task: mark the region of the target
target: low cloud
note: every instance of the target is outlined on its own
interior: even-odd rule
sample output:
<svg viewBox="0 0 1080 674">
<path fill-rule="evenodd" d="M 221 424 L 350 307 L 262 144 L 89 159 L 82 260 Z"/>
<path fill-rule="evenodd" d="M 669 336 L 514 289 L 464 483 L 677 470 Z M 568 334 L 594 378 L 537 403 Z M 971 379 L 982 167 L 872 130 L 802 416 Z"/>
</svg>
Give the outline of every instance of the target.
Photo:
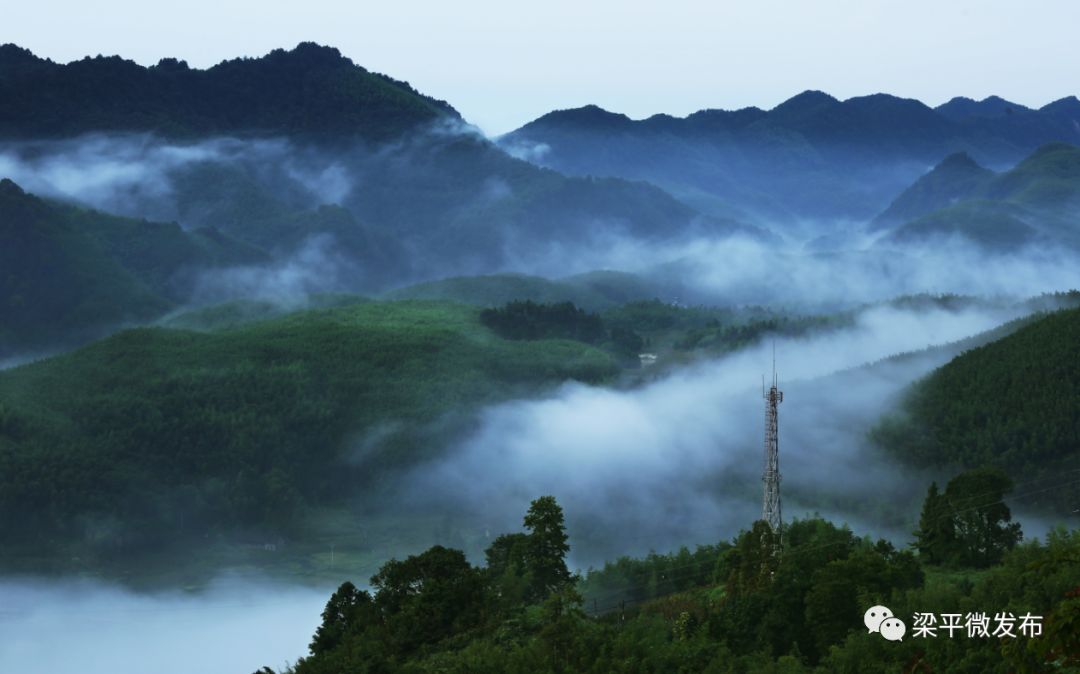
<svg viewBox="0 0 1080 674">
<path fill-rule="evenodd" d="M 615 556 L 729 538 L 760 516 L 764 417 L 760 378 L 771 369 L 772 342 L 760 344 L 698 367 L 682 370 L 639 388 L 624 391 L 567 384 L 556 397 L 496 405 L 483 415 L 480 429 L 441 460 L 416 470 L 409 478 L 409 501 L 460 513 L 463 528 L 495 525 L 493 530 L 517 530 L 529 500 L 541 494 L 554 493 L 567 512 L 574 562 L 582 567 Z M 786 518 L 818 512 L 852 524 L 858 532 L 885 535 L 905 544 L 911 512 L 896 512 L 926 490 L 924 478 L 908 473 L 869 446 L 864 435 L 905 386 L 949 358 L 951 350 L 860 370 L 849 369 L 900 353 L 954 341 L 991 328 L 1018 315 L 1017 310 L 915 311 L 880 308 L 863 312 L 851 329 L 800 339 L 776 339 L 775 348 L 785 400 L 781 407 L 781 465 Z"/>
<path fill-rule="evenodd" d="M 278 669 L 304 655 L 332 588 L 309 588 L 226 576 L 196 592 L 135 593 L 117 586 L 90 581 L 5 579 L 0 581 L 0 672 L 47 672 L 51 674 L 89 674 L 142 671 L 164 674 L 203 672 L 207 674 L 246 674 L 267 665 Z"/>
</svg>

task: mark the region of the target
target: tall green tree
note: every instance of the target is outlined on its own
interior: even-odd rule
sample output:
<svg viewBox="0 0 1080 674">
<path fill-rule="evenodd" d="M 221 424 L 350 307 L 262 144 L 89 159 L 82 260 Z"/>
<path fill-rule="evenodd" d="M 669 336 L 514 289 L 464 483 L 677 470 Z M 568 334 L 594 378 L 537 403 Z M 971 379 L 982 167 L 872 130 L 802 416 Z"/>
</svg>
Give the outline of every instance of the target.
<svg viewBox="0 0 1080 674">
<path fill-rule="evenodd" d="M 346 581 L 333 594 L 327 603 L 322 614 L 322 622 L 316 631 L 309 648 L 313 655 L 327 652 L 337 647 L 350 632 L 359 632 L 374 616 L 371 595 L 366 591 L 360 591 L 350 582 Z"/>
<path fill-rule="evenodd" d="M 923 505 L 918 529 L 915 533 L 916 540 L 914 545 L 923 561 L 932 564 L 940 564 L 944 562 L 955 545 L 955 534 L 952 517 L 944 496 L 940 493 L 936 482 L 932 482 Z"/>
<path fill-rule="evenodd" d="M 540 497 L 532 502 L 524 520 L 524 526 L 529 530 L 526 557 L 527 566 L 532 576 L 532 593 L 534 599 L 541 599 L 573 582 L 573 577 L 566 565 L 565 557 L 569 550 L 568 538 L 565 529 L 563 511 L 552 495 Z"/>
</svg>

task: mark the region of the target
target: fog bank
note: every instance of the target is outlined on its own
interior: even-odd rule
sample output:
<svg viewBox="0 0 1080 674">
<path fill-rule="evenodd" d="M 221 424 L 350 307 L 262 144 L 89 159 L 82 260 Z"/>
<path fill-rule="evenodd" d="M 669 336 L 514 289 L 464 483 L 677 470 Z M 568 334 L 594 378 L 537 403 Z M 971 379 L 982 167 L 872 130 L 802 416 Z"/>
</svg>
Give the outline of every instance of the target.
<svg viewBox="0 0 1080 674">
<path fill-rule="evenodd" d="M 137 594 L 117 586 L 88 581 L 0 579 L 0 671 L 13 673 L 84 674 L 192 674 L 249 674 L 266 665 L 278 669 L 304 655 L 332 588 L 307 588 L 239 580 L 225 576 L 196 593 L 172 592 Z"/>
<path fill-rule="evenodd" d="M 585 567 L 620 554 L 634 554 L 731 538 L 760 515 L 764 414 L 760 378 L 771 369 L 772 342 L 764 342 L 704 365 L 688 368 L 633 390 L 614 390 L 571 384 L 548 399 L 510 402 L 486 410 L 479 430 L 440 460 L 416 470 L 410 478 L 409 504 L 460 512 L 464 528 L 516 531 L 532 497 L 553 493 L 566 510 L 574 564 Z M 785 519 L 817 512 L 850 525 L 860 534 L 883 535 L 905 544 L 911 530 L 908 506 L 924 494 L 928 482 L 876 452 L 864 435 L 907 385 L 952 357 L 953 348 L 859 370 L 851 368 L 897 354 L 951 342 L 992 328 L 1019 315 L 1017 310 L 915 311 L 879 307 L 860 314 L 853 328 L 799 339 L 785 338 L 774 341 L 784 401 L 780 408 L 780 460 Z"/>
</svg>

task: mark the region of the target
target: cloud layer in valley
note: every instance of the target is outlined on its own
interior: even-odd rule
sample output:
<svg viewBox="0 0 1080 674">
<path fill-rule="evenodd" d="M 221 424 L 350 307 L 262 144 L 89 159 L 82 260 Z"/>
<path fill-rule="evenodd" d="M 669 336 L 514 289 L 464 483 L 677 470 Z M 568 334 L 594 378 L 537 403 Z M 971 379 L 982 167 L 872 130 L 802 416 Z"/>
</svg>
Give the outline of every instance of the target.
<svg viewBox="0 0 1080 674">
<path fill-rule="evenodd" d="M 600 389 L 574 384 L 547 399 L 506 403 L 487 410 L 478 431 L 440 460 L 413 473 L 409 502 L 461 512 L 463 527 L 516 531 L 530 499 L 547 492 L 555 495 L 567 511 L 574 561 L 583 567 L 618 554 L 632 554 L 730 538 L 760 515 L 763 426 L 761 376 L 771 368 L 772 343 L 763 343 L 699 367 L 682 370 L 633 390 Z M 911 528 L 912 504 L 925 493 L 928 479 L 909 473 L 873 449 L 864 435 L 907 384 L 949 359 L 955 347 L 861 369 L 849 369 L 897 354 L 951 342 L 990 329 L 1020 314 L 1018 310 L 919 311 L 879 308 L 862 313 L 853 328 L 801 339 L 776 339 L 775 348 L 785 400 L 780 409 L 782 487 L 786 518 L 817 512 L 851 524 L 860 534 L 871 533 L 906 543 Z"/>
</svg>

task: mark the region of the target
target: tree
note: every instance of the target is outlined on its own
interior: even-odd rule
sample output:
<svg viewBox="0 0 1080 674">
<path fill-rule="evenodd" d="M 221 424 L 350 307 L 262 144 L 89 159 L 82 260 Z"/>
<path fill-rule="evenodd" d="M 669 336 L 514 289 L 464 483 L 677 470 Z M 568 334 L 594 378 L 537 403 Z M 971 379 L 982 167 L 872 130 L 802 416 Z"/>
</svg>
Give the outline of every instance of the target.
<svg viewBox="0 0 1080 674">
<path fill-rule="evenodd" d="M 471 566 L 461 551 L 435 546 L 418 555 L 410 556 L 403 561 L 394 560 L 388 561 L 370 581 L 376 591 L 374 602 L 388 630 L 395 647 L 400 653 L 410 653 L 422 645 L 435 643 L 449 636 L 477 625 L 480 621 L 485 600 L 483 579 L 479 570 Z"/>
<path fill-rule="evenodd" d="M 522 606 L 530 593 L 532 577 L 528 567 L 529 535 L 522 533 L 514 533 L 499 535 L 487 549 L 485 553 L 487 563 L 486 574 L 496 604 L 502 609 L 509 609 Z"/>
<path fill-rule="evenodd" d="M 372 615 L 372 598 L 368 592 L 359 590 L 348 580 L 335 591 L 327 603 L 322 615 L 322 623 L 317 629 L 309 648 L 313 656 L 330 651 L 341 643 L 350 631 L 362 631 L 365 614 Z"/>
<path fill-rule="evenodd" d="M 565 556 L 569 550 L 564 524 L 564 513 L 553 496 L 542 496 L 532 502 L 524 520 L 524 526 L 529 530 L 525 561 L 532 576 L 532 594 L 534 599 L 541 599 L 571 583 L 573 578 L 565 563 Z"/>
<path fill-rule="evenodd" d="M 936 482 L 932 482 L 924 502 L 919 522 L 919 529 L 915 533 L 916 539 L 914 546 L 925 561 L 931 564 L 940 564 L 944 562 L 955 542 L 955 535 L 952 518 L 945 498 L 939 492 Z"/>
<path fill-rule="evenodd" d="M 960 474 L 948 483 L 944 496 L 951 514 L 952 525 L 956 541 L 956 550 L 952 561 L 958 564 L 985 567 L 998 563 L 1004 552 L 1015 547 L 1022 537 L 1019 523 L 1011 523 L 1011 511 L 1002 499 L 1012 490 L 1012 480 L 998 468 L 981 468 Z"/>
<path fill-rule="evenodd" d="M 541 628 L 538 635 L 541 641 L 545 646 L 551 659 L 552 666 L 555 671 L 562 671 L 568 666 L 571 653 L 574 649 L 574 642 L 580 631 L 580 626 L 585 616 L 581 610 L 582 598 L 572 584 L 567 584 L 550 594 L 541 607 Z"/>
<path fill-rule="evenodd" d="M 939 494 L 936 483 L 932 483 L 924 502 L 915 544 L 920 554 L 928 563 L 986 567 L 998 562 L 1005 551 L 1014 548 L 1022 537 L 1019 524 L 1011 522 L 1011 512 L 1003 500 L 1013 487 L 1010 478 L 998 468 L 983 468 L 964 472 L 950 480 L 943 494 Z"/>
</svg>

